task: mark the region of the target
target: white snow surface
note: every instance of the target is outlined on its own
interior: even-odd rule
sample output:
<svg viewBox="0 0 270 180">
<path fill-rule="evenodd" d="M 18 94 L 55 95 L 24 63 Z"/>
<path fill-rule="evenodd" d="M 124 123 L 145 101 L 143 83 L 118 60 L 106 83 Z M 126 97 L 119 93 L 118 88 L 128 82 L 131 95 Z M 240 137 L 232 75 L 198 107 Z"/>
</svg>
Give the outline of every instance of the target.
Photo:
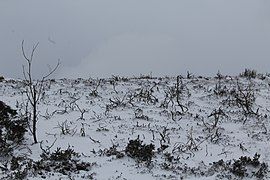
<svg viewBox="0 0 270 180">
<path fill-rule="evenodd" d="M 222 179 L 223 171 L 210 173 L 209 169 L 213 163 L 223 159 L 224 161 L 237 159 L 241 156 L 253 157 L 257 153 L 261 155 L 260 161 L 269 164 L 270 160 L 270 135 L 269 131 L 270 81 L 268 77 L 264 79 L 251 79 L 227 76 L 220 79 L 213 77 L 194 77 L 182 79 L 180 101 L 182 105 L 188 107 L 188 111 L 181 114 L 176 114 L 182 110 L 177 104 L 176 99 L 168 103 L 168 107 L 161 107 L 170 88 L 176 87 L 177 77 L 145 78 L 120 78 L 114 77 L 106 79 L 67 79 L 47 80 L 44 84 L 44 94 L 38 106 L 38 124 L 37 135 L 39 144 L 33 144 L 31 133 L 27 132 L 22 146 L 30 148 L 27 150 L 14 150 L 15 155 L 23 155 L 35 161 L 39 160 L 41 152 L 40 143 L 44 147 L 53 145 L 51 149 L 52 152 L 58 148 L 66 149 L 70 147 L 80 154 L 83 161 L 95 163 L 89 172 L 83 172 L 73 173 L 69 176 L 55 173 L 54 177 L 47 173 L 46 179 L 87 179 L 85 174 L 93 174 L 94 179 L 104 180 L 111 179 L 143 180 L 158 179 Z M 115 145 L 120 152 L 125 153 L 125 149 L 129 141 L 138 138 L 146 144 L 155 144 L 154 156 L 149 166 L 126 155 L 122 159 L 115 156 L 106 156 L 101 152 Z M 0 100 L 19 111 L 28 100 L 24 93 L 25 86 L 23 81 L 8 79 L 0 83 Z M 237 82 L 244 87 L 250 85 L 255 94 L 256 99 L 252 107 L 255 113 L 258 110 L 258 116 L 253 115 L 245 116 L 241 107 L 229 104 L 230 92 L 237 87 Z M 207 129 L 206 125 L 212 126 L 214 122 L 214 117 L 209 115 L 220 108 L 225 115 L 219 118 L 215 127 Z M 143 92 L 151 92 L 150 100 L 142 96 L 130 100 L 130 95 L 139 94 Z M 221 96 L 215 94 L 217 85 L 225 89 L 227 95 Z M 205 175 L 182 170 L 184 167 L 199 168 L 198 172 L 204 172 Z M 172 163 L 166 160 L 165 153 L 171 153 L 175 159 Z M 135 116 L 135 111 L 142 111 L 144 119 Z M 28 179 L 42 179 L 40 175 L 35 176 L 29 175 Z M 60 125 L 66 125 L 67 132 L 63 134 Z M 163 151 L 158 151 L 162 144 L 169 146 Z M 116 108 L 114 102 L 119 100 L 119 104 Z M 85 136 L 81 136 L 84 127 Z M 232 179 L 238 179 L 232 173 Z M 269 171 L 265 178 L 270 178 Z M 158 102 L 150 102 L 156 98 Z M 165 162 L 170 168 L 165 168 Z M 81 111 L 85 112 L 81 118 Z M 257 179 L 250 176 L 249 179 Z M 214 137 L 217 132 L 218 136 Z"/>
</svg>

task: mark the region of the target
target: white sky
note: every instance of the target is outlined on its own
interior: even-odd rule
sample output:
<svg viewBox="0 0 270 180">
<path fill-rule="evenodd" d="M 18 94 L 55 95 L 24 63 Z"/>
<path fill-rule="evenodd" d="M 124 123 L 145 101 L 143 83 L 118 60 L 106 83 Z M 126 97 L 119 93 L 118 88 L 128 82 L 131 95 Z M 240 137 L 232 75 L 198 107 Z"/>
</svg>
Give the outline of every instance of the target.
<svg viewBox="0 0 270 180">
<path fill-rule="evenodd" d="M 226 74 L 237 74 L 245 68 L 253 68 L 263 72 L 270 72 L 270 0 L 264 0 L 137 0 L 11 0 L 0 0 L 0 74 L 9 77 L 22 77 L 22 65 L 24 61 L 22 57 L 20 48 L 21 40 L 25 40 L 26 49 L 30 51 L 32 44 L 40 42 L 34 61 L 34 73 L 39 76 L 46 72 L 47 64 L 54 65 L 60 57 L 62 64 L 57 73 L 57 77 L 109 77 L 113 75 L 129 75 L 147 74 L 151 72 L 155 75 L 170 75 L 185 74 L 187 70 L 199 75 L 214 75 L 218 70 Z"/>
</svg>

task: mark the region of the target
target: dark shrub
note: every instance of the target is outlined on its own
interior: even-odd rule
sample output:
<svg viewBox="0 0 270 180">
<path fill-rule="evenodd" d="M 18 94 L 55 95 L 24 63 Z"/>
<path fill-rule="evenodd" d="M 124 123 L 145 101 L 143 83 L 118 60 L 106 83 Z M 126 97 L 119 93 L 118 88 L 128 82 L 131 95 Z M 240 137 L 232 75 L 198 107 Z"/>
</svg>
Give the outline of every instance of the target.
<svg viewBox="0 0 270 180">
<path fill-rule="evenodd" d="M 253 158 L 253 159 L 249 157 L 245 156 L 240 157 L 238 161 L 237 159 L 232 165 L 231 172 L 237 176 L 241 177 L 245 177 L 250 175 L 250 171 L 249 173 L 247 167 L 250 167 L 254 169 L 255 171 L 252 172 L 254 176 L 255 176 L 258 178 L 263 178 L 266 174 L 268 170 L 268 166 L 266 163 L 262 163 L 259 161 L 260 155 L 256 153 Z"/>
<path fill-rule="evenodd" d="M 244 69 L 246 70 L 242 73 L 240 73 L 240 77 L 245 77 L 249 79 L 252 79 L 253 77 L 253 79 L 257 77 L 257 71 L 256 70 Z"/>
<path fill-rule="evenodd" d="M 68 175 L 71 173 L 75 173 L 81 171 L 89 171 L 94 164 L 95 163 L 84 162 L 79 159 L 80 155 L 72 149 L 69 147 L 65 150 L 60 149 L 62 148 L 57 148 L 53 153 L 47 152 L 43 152 L 41 155 L 42 160 L 33 163 L 33 168 L 34 172 L 40 174 L 40 175 L 44 175 L 49 172 L 56 172 L 60 173 L 64 175 Z"/>
<path fill-rule="evenodd" d="M 142 144 L 142 141 L 138 139 L 134 140 L 130 140 L 125 150 L 126 154 L 131 157 L 139 161 L 150 163 L 154 154 L 153 149 L 154 151 L 155 147 L 153 144 L 145 145 L 147 144 Z"/>
<path fill-rule="evenodd" d="M 3 76 L 0 76 L 0 82 L 3 82 L 5 80 Z"/>
<path fill-rule="evenodd" d="M 11 146 L 15 143 L 19 144 L 23 139 L 26 131 L 27 125 L 27 119 L 22 118 L 22 119 L 17 118 L 17 114 L 16 110 L 10 109 L 12 108 L 4 103 L 5 102 L 0 101 L 0 151 L 2 155 L 6 155 L 12 151 L 12 147 Z"/>
</svg>

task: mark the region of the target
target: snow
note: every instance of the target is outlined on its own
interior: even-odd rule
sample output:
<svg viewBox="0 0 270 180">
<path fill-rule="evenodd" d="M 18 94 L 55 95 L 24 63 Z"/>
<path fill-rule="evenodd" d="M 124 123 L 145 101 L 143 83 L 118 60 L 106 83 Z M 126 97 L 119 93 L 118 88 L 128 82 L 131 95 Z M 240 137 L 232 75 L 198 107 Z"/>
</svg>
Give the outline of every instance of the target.
<svg viewBox="0 0 270 180">
<path fill-rule="evenodd" d="M 172 112 L 181 111 L 174 98 L 174 104 L 170 103 L 168 108 L 160 107 L 170 87 L 174 87 L 177 81 L 173 76 L 165 78 L 131 78 L 118 80 L 114 78 L 102 79 L 79 79 L 73 80 L 69 79 L 49 80 L 45 83 L 45 93 L 38 106 L 39 114 L 37 136 L 43 148 L 52 145 L 51 152 L 59 147 L 66 149 L 70 147 L 80 154 L 83 161 L 95 163 L 89 173 L 93 173 L 94 179 L 202 179 L 218 179 L 218 175 L 223 172 L 216 172 L 211 175 L 202 176 L 181 170 L 176 166 L 200 168 L 200 172 L 207 172 L 213 162 L 237 159 L 241 156 L 247 156 L 252 157 L 257 153 L 261 155 L 260 160 L 269 164 L 270 160 L 269 108 L 270 104 L 269 79 L 251 79 L 236 77 L 224 78 L 220 80 L 222 86 L 226 86 L 228 95 L 222 96 L 215 95 L 214 90 L 219 81 L 217 78 L 201 78 L 193 77 L 189 79 L 183 78 L 183 90 L 181 96 L 181 103 L 188 107 L 188 112 L 172 116 Z M 114 145 L 123 153 L 129 141 L 139 137 L 146 144 L 154 143 L 155 147 L 155 153 L 150 166 L 136 162 L 133 158 L 126 156 L 119 159 L 114 156 L 108 156 L 101 154 L 104 149 L 108 149 Z M 256 100 L 252 107 L 255 112 L 259 107 L 258 116 L 252 116 L 245 117 L 240 107 L 226 103 L 228 99 L 230 90 L 237 87 L 237 80 L 243 86 L 251 84 L 255 92 Z M 27 97 L 23 94 L 24 86 L 23 81 L 9 79 L 0 83 L 0 100 L 11 106 L 13 109 L 17 109 L 27 102 Z M 40 155 L 42 151 L 39 144 L 34 144 L 29 131 L 23 144 L 30 149 L 26 151 L 15 151 L 16 155 L 26 153 L 29 158 L 35 161 L 41 159 Z M 129 102 L 129 94 L 140 93 L 142 89 L 149 92 L 158 99 L 157 103 L 145 98 L 135 98 Z M 217 122 L 217 126 L 209 129 L 205 125 L 213 125 L 215 117 L 209 117 L 213 110 L 221 108 L 226 115 L 221 117 Z M 180 159 L 171 163 L 172 168 L 166 169 L 161 164 L 168 163 L 164 155 L 167 152 Z M 135 117 L 135 109 L 141 109 L 145 118 Z M 85 172 L 71 175 L 75 179 L 84 179 Z M 57 177 L 47 176 L 48 179 L 69 179 L 60 173 Z M 170 146 L 162 152 L 158 152 L 161 143 Z M 215 142 L 210 139 L 216 132 L 220 134 Z M 39 176 L 31 177 L 27 179 L 43 179 Z M 114 103 L 119 100 L 120 104 L 114 108 Z M 191 139 L 195 143 L 188 148 Z M 97 96 L 93 96 L 93 92 L 96 88 Z M 83 118 L 80 111 L 84 112 Z M 266 178 L 270 176 L 268 171 Z M 160 134 L 164 135 L 163 139 Z"/>
</svg>

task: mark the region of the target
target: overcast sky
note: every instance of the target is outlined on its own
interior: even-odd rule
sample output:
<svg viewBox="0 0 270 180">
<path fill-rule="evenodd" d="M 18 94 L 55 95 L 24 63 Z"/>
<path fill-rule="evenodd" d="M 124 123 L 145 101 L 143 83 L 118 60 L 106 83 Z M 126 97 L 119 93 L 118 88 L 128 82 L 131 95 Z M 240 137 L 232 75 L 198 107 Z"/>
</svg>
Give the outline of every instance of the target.
<svg viewBox="0 0 270 180">
<path fill-rule="evenodd" d="M 54 65 L 61 58 L 61 65 L 56 75 L 60 78 L 65 77 L 109 77 L 113 74 L 130 76 L 142 74 L 165 75 L 173 75 L 184 74 L 189 71 L 197 75 L 213 75 L 219 70 L 225 74 L 237 74 L 245 68 L 253 68 L 263 72 L 270 72 L 270 0 L 264 0 L 22 0 L 0 0 L 0 73 L 7 77 L 22 78 L 22 64 L 26 62 L 23 60 L 20 48 L 21 42 L 24 38 L 26 51 L 30 52 L 31 48 L 36 42 L 40 43 L 33 63 L 34 73 L 39 76 L 47 71 L 47 64 Z"/>
</svg>

